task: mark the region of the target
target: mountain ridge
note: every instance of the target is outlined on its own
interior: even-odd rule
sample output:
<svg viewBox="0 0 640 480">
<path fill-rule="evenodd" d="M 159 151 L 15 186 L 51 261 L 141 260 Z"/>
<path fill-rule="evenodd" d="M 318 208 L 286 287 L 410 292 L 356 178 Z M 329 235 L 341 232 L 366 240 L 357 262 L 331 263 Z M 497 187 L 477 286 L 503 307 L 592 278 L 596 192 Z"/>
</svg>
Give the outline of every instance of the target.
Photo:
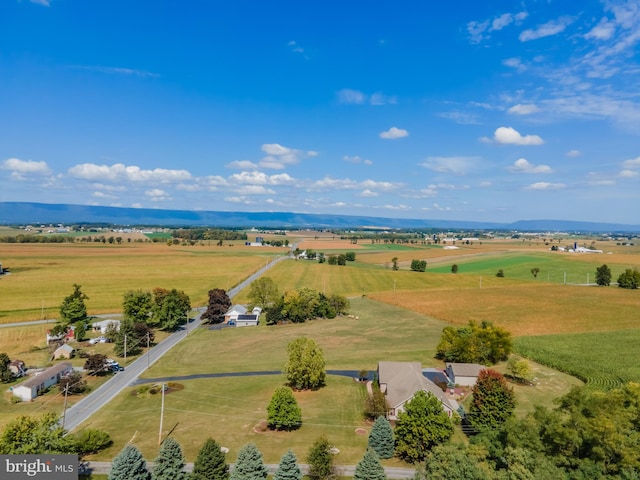
<svg viewBox="0 0 640 480">
<path fill-rule="evenodd" d="M 101 223 L 121 225 L 192 226 L 223 227 L 314 228 L 355 228 L 370 227 L 394 229 L 420 228 L 476 230 L 545 231 L 590 232 L 640 232 L 640 225 L 632 225 L 613 223 L 545 219 L 521 220 L 509 223 L 458 220 L 416 219 L 332 214 L 312 214 L 293 212 L 235 212 L 180 210 L 115 207 L 65 204 L 49 204 L 26 202 L 0 202 L 0 224 L 10 225 L 23 224 L 61 223 L 65 224 L 82 223 Z"/>
</svg>

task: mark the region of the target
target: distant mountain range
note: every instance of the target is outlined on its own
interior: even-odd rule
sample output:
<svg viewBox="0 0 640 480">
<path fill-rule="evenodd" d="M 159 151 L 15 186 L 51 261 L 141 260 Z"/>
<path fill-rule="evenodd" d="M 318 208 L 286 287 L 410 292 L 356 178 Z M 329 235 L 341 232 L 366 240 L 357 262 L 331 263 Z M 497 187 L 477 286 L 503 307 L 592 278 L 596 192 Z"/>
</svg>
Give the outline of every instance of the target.
<svg viewBox="0 0 640 480">
<path fill-rule="evenodd" d="M 394 218 L 327 214 L 311 214 L 288 212 L 240 212 L 198 211 L 128 208 L 62 204 L 47 204 L 20 202 L 0 202 L 0 224 L 8 225 L 73 224 L 81 223 L 104 224 L 112 224 L 124 226 L 171 226 L 246 227 L 285 228 L 360 228 L 364 227 L 398 229 L 438 229 L 536 231 L 592 232 L 597 233 L 607 232 L 630 233 L 640 232 L 640 225 L 631 225 L 607 223 L 555 220 L 523 220 L 510 223 L 479 222 L 467 221 Z"/>
</svg>

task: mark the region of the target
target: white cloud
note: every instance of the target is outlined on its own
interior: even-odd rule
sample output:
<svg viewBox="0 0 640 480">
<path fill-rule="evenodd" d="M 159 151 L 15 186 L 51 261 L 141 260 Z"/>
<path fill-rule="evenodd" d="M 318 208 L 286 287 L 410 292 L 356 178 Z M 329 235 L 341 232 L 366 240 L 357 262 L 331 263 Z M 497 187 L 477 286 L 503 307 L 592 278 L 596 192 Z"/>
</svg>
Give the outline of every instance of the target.
<svg viewBox="0 0 640 480">
<path fill-rule="evenodd" d="M 534 40 L 541 38 L 558 34 L 565 30 L 575 19 L 574 17 L 563 16 L 556 20 L 553 20 L 541 25 L 534 29 L 523 30 L 519 36 L 519 41 L 524 42 Z"/>
<path fill-rule="evenodd" d="M 16 180 L 25 180 L 29 176 L 42 176 L 51 175 L 51 171 L 46 162 L 42 161 L 22 160 L 15 158 L 9 158 L 3 162 L 0 168 L 11 171 L 11 177 Z"/>
<path fill-rule="evenodd" d="M 456 111 L 452 111 L 450 112 L 443 112 L 439 114 L 440 117 L 451 120 L 458 124 L 465 125 L 480 125 L 477 115 L 469 113 Z"/>
<path fill-rule="evenodd" d="M 244 185 L 237 188 L 236 187 L 235 192 L 242 195 L 261 195 L 268 194 L 272 195 L 276 193 L 273 189 L 267 188 L 261 185 Z"/>
<path fill-rule="evenodd" d="M 529 174 L 538 173 L 552 173 L 551 167 L 544 165 L 537 165 L 531 164 L 527 159 L 521 158 L 516 160 L 513 165 L 509 167 L 509 171 L 516 173 L 531 173 Z"/>
<path fill-rule="evenodd" d="M 299 163 L 301 159 L 309 157 L 314 157 L 318 155 L 318 152 L 312 150 L 305 152 L 301 150 L 285 147 L 279 144 L 263 144 L 261 150 L 268 155 L 260 161 L 259 166 L 265 168 L 278 169 L 282 169 L 289 165 L 293 165 Z"/>
<path fill-rule="evenodd" d="M 101 191 L 95 191 L 94 193 L 93 191 L 92 197 L 96 198 L 105 199 L 114 199 L 119 198 L 113 195 L 105 193 Z"/>
<path fill-rule="evenodd" d="M 172 200 L 171 196 L 165 191 L 161 189 L 153 189 L 145 191 L 145 195 L 152 201 L 156 202 L 167 201 Z"/>
<path fill-rule="evenodd" d="M 561 189 L 566 187 L 566 185 L 561 183 L 539 182 L 531 184 L 527 187 L 526 188 L 530 190 L 554 190 Z"/>
<path fill-rule="evenodd" d="M 639 175 L 639 172 L 634 170 L 624 169 L 626 170 L 622 170 L 619 175 L 622 177 L 626 178 L 630 178 L 635 177 Z"/>
<path fill-rule="evenodd" d="M 115 182 L 120 181 L 143 182 L 168 183 L 174 183 L 186 181 L 192 179 L 192 175 L 186 170 L 179 170 L 158 168 L 151 170 L 144 170 L 137 166 L 129 166 L 119 163 L 109 166 L 86 163 L 76 165 L 70 168 L 67 172 L 72 176 L 83 180 L 111 181 Z"/>
<path fill-rule="evenodd" d="M 634 159 L 630 159 L 623 162 L 623 167 L 627 169 L 636 169 L 636 168 L 640 169 L 640 157 L 638 157 Z"/>
<path fill-rule="evenodd" d="M 603 17 L 599 23 L 585 35 L 585 38 L 590 39 L 603 40 L 607 40 L 611 38 L 615 32 L 616 27 L 614 22 L 609 21 L 609 18 Z"/>
<path fill-rule="evenodd" d="M 499 31 L 512 24 L 513 23 L 518 24 L 528 16 L 528 14 L 525 10 L 514 14 L 512 13 L 505 13 L 491 19 L 488 19 L 481 22 L 477 21 L 472 21 L 467 24 L 467 31 L 469 35 L 469 39 L 471 43 L 479 43 L 484 40 L 490 38 L 490 32 Z"/>
<path fill-rule="evenodd" d="M 442 173 L 452 173 L 458 175 L 463 175 L 475 165 L 480 159 L 480 157 L 474 156 L 462 156 L 440 157 L 433 156 L 431 157 L 427 157 L 425 161 L 419 165 L 431 170 Z"/>
<path fill-rule="evenodd" d="M 528 67 L 524 64 L 523 64 L 521 59 L 517 57 L 510 57 L 512 58 L 503 59 L 502 64 L 508 67 L 516 69 L 520 73 L 525 71 Z"/>
<path fill-rule="evenodd" d="M 534 104 L 517 104 L 508 109 L 508 114 L 524 115 L 528 115 L 539 112 L 541 110 Z"/>
<path fill-rule="evenodd" d="M 582 155 L 581 151 L 576 149 L 571 149 L 573 150 L 569 150 L 565 155 L 568 157 L 573 158 L 578 157 Z"/>
<path fill-rule="evenodd" d="M 227 164 L 226 167 L 231 169 L 248 170 L 254 169 L 258 168 L 258 165 L 253 162 L 246 160 L 242 160 L 240 161 L 234 161 Z"/>
<path fill-rule="evenodd" d="M 274 175 L 268 175 L 262 172 L 256 171 L 250 172 L 243 172 L 231 175 L 228 180 L 231 184 L 250 185 L 269 185 L 273 186 L 280 185 L 286 185 L 294 183 L 295 179 L 286 173 Z"/>
<path fill-rule="evenodd" d="M 338 103 L 343 104 L 352 104 L 359 105 L 368 104 L 376 106 L 391 104 L 397 104 L 397 97 L 386 95 L 381 92 L 376 92 L 370 95 L 360 91 L 346 88 L 341 90 L 336 93 Z"/>
<path fill-rule="evenodd" d="M 517 131 L 511 127 L 498 127 L 494 133 L 494 141 L 501 144 L 522 145 L 540 145 L 545 142 L 537 135 L 527 135 L 523 136 Z"/>
<path fill-rule="evenodd" d="M 349 163 L 356 164 L 362 163 L 366 165 L 372 165 L 373 163 L 372 161 L 367 159 L 363 159 L 359 156 L 352 156 L 344 155 L 343 160 Z"/>
<path fill-rule="evenodd" d="M 119 67 L 114 67 L 96 66 L 76 65 L 69 68 L 75 69 L 101 73 L 112 75 L 117 75 L 132 76 L 144 78 L 156 78 L 161 76 L 156 73 L 151 72 L 142 70 Z"/>
<path fill-rule="evenodd" d="M 360 194 L 361 197 L 378 197 L 379 195 L 379 193 L 368 189 L 364 189 Z"/>
<path fill-rule="evenodd" d="M 304 53 L 304 48 L 303 48 L 297 44 L 297 42 L 292 40 L 287 44 L 291 49 L 292 52 L 297 53 Z"/>
<path fill-rule="evenodd" d="M 385 139 L 397 139 L 405 137 L 409 135 L 408 131 L 404 129 L 400 129 L 396 127 L 391 127 L 389 130 L 381 132 L 379 135 L 380 138 Z"/>
</svg>

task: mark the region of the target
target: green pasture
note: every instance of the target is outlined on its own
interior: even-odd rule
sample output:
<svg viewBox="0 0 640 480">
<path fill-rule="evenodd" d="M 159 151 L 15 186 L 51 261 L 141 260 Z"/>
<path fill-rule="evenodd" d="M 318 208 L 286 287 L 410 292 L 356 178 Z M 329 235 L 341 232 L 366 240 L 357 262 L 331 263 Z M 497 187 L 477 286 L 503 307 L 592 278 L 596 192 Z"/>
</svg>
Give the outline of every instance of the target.
<svg viewBox="0 0 640 480">
<path fill-rule="evenodd" d="M 455 263 L 458 267 L 458 275 L 465 274 L 470 274 L 488 276 L 495 276 L 499 269 L 503 270 L 506 278 L 556 283 L 567 283 L 578 284 L 595 283 L 596 268 L 605 263 L 611 268 L 613 281 L 630 265 L 610 264 L 606 255 L 592 254 L 591 261 L 577 261 L 568 254 L 553 252 L 547 253 L 533 253 L 529 254 L 507 253 L 497 254 L 488 258 L 466 260 L 462 258 L 452 261 L 447 265 L 427 266 L 427 271 L 434 273 L 451 273 L 451 265 Z M 540 268 L 536 279 L 531 272 L 532 268 Z"/>
<path fill-rule="evenodd" d="M 560 371 L 565 372 L 583 380 L 589 389 L 606 390 L 619 387 L 628 382 L 640 382 L 640 365 L 638 361 L 638 345 L 640 345 L 640 329 L 607 332 L 533 336 L 516 338 L 514 344 L 515 350 L 521 355 Z"/>
</svg>

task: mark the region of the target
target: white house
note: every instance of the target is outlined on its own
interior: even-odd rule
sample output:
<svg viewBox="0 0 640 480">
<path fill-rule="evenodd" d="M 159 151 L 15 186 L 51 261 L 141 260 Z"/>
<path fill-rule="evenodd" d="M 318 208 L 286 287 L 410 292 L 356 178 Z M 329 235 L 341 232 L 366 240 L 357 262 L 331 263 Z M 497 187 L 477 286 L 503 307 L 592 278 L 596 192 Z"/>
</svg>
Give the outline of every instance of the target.
<svg viewBox="0 0 640 480">
<path fill-rule="evenodd" d="M 446 373 L 449 378 L 454 384 L 462 386 L 475 386 L 480 371 L 486 369 L 484 365 L 469 363 L 446 363 Z"/>
<path fill-rule="evenodd" d="M 418 391 L 424 391 L 432 394 L 439 399 L 442 404 L 443 409 L 450 417 L 458 405 L 454 405 L 446 396 L 440 387 L 424 376 L 420 362 L 402 362 L 382 361 L 378 363 L 378 379 L 381 391 L 385 394 L 389 408 L 387 416 L 388 420 L 397 420 L 399 413 L 404 411 L 404 405 L 411 400 Z"/>
<path fill-rule="evenodd" d="M 73 370 L 71 363 L 67 362 L 62 362 L 45 370 L 29 379 L 17 386 L 12 388 L 13 395 L 19 398 L 23 401 L 31 401 L 36 398 L 39 393 L 54 385 L 56 385 L 62 377 L 70 374 Z"/>
<path fill-rule="evenodd" d="M 246 314 L 238 315 L 235 323 L 237 327 L 253 326 L 257 326 L 259 322 L 259 318 L 261 313 L 262 308 L 255 306 L 250 314 Z"/>
<path fill-rule="evenodd" d="M 231 323 L 235 323 L 240 315 L 245 315 L 247 312 L 247 308 L 242 305 L 234 305 L 224 314 L 225 321 L 228 325 L 231 321 Z"/>
<path fill-rule="evenodd" d="M 100 331 L 100 333 L 104 335 L 111 324 L 115 326 L 116 330 L 119 331 L 121 322 L 118 320 L 108 319 L 104 319 L 106 320 L 99 321 L 92 324 L 92 328 L 96 331 Z"/>
</svg>

